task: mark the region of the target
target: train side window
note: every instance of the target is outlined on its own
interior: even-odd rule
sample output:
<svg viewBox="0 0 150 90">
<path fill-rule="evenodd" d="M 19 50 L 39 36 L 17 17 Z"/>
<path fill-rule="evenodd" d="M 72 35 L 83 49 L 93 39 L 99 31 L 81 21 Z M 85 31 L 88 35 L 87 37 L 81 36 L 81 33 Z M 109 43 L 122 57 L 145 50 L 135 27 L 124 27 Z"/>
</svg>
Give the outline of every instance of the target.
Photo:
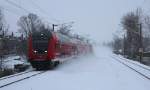
<svg viewBox="0 0 150 90">
<path fill-rule="evenodd" d="M 56 49 L 60 49 L 61 47 L 61 45 L 57 43 L 55 47 Z"/>
<path fill-rule="evenodd" d="M 75 49 L 75 46 L 72 46 L 72 49 Z"/>
</svg>

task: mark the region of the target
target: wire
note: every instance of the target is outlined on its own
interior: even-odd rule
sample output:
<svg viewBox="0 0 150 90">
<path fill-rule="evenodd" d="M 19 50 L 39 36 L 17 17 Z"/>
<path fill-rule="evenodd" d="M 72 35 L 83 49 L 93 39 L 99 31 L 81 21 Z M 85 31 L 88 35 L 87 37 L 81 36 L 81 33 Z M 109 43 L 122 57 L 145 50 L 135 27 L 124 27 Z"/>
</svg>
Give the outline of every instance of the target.
<svg viewBox="0 0 150 90">
<path fill-rule="evenodd" d="M 33 4 L 31 5 L 33 5 L 41 12 L 44 14 L 49 17 L 50 16 L 52 15 L 50 15 L 43 9 L 37 4 L 32 0 L 29 1 Z M 53 19 L 54 21 L 59 22 L 60 22 L 60 21 L 54 18 Z"/>
<path fill-rule="evenodd" d="M 31 13 L 31 12 L 18 4 L 9 0 L 3 0 L 10 4 L 26 12 L 27 13 Z M 44 13 L 45 15 L 49 17 L 50 15 L 47 14 L 41 7 L 36 4 L 31 0 L 30 0 L 33 5 L 37 7 L 39 11 Z M 8 10 L 7 11 L 15 14 L 18 15 L 18 14 L 9 10 L 5 8 L 2 9 Z M 60 22 L 59 20 L 54 19 L 55 21 Z M 48 24 L 52 24 L 53 23 L 47 22 Z"/>
<path fill-rule="evenodd" d="M 20 9 L 25 11 L 26 13 L 30 13 L 30 11 L 15 3 L 9 0 L 5 0 L 6 2 Z M 5 8 L 5 10 L 6 10 L 10 12 L 10 10 L 9 10 Z M 11 12 L 15 14 L 17 13 L 11 11 Z M 4 9 L 4 8 L 3 7 L 3 9 Z M 50 24 L 50 23 L 49 22 L 49 24 Z"/>
<path fill-rule="evenodd" d="M 43 9 L 31 0 L 30 0 L 32 4 L 38 8 L 38 10 L 46 14 L 47 14 Z"/>
<path fill-rule="evenodd" d="M 3 0 L 10 4 L 18 8 L 23 10 L 28 13 L 29 13 L 31 12 L 21 6 L 9 0 Z"/>
<path fill-rule="evenodd" d="M 0 7 L 0 8 L 8 12 L 15 14 L 17 17 L 19 13 L 14 12 L 8 9 L 1 6 Z"/>
<path fill-rule="evenodd" d="M 32 4 L 33 5 L 37 8 L 35 9 L 37 9 L 41 12 L 43 13 L 41 14 L 45 14 L 47 17 L 48 15 L 47 19 L 50 15 L 47 14 L 46 11 L 45 11 L 39 6 L 35 3 L 34 4 L 33 0 L 30 0 L 30 1 Z M 26 9 L 15 3 L 9 0 L 6 0 L 8 3 L 13 5 L 18 8 L 23 10 L 28 13 L 29 13 L 31 12 Z M 47 21 L 45 21 L 49 24 L 54 24 L 52 23 L 51 23 Z M 53 19 L 54 20 L 58 22 L 59 22 L 59 20 Z M 44 16 L 43 19 L 45 19 L 46 20 Z M 18 1 L 17 0 L 17 2 L 18 2 Z"/>
</svg>

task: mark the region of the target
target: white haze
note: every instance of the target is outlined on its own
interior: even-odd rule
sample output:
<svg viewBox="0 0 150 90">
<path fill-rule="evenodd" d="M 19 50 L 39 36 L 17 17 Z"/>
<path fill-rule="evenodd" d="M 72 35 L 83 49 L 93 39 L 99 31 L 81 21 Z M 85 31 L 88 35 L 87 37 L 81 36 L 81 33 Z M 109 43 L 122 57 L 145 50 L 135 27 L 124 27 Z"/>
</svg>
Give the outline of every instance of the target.
<svg viewBox="0 0 150 90">
<path fill-rule="evenodd" d="M 16 3 L 20 5 L 24 8 L 31 12 L 36 14 L 48 22 L 57 24 L 58 23 L 66 23 L 74 21 L 73 28 L 74 32 L 81 34 L 87 37 L 95 40 L 100 42 L 103 41 L 108 41 L 112 40 L 113 35 L 116 31 L 121 29 L 119 24 L 120 24 L 121 17 L 125 14 L 130 11 L 132 11 L 139 7 L 141 7 L 147 12 L 149 12 L 150 10 L 149 6 L 150 2 L 147 0 L 9 0 Z M 6 0 L 0 0 L 0 5 L 3 9 L 4 7 L 4 12 L 6 20 L 10 27 L 10 31 L 15 31 L 16 33 L 18 28 L 16 23 L 20 16 L 25 15 L 28 13 L 24 11 L 15 7 L 14 6 L 7 3 Z"/>
</svg>

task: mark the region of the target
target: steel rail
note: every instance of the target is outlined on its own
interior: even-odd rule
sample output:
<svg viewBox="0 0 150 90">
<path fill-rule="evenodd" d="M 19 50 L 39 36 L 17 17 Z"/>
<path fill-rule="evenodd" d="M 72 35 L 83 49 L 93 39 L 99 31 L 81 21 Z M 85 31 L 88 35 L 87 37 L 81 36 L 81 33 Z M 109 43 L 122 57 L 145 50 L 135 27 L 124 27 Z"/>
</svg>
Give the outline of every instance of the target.
<svg viewBox="0 0 150 90">
<path fill-rule="evenodd" d="M 130 66 L 119 60 L 118 58 L 111 56 L 111 57 L 117 61 L 130 69 L 134 71 L 140 75 L 144 77 L 149 80 L 150 80 L 150 77 L 149 77 L 146 75 L 137 70 Z"/>
<path fill-rule="evenodd" d="M 22 78 L 18 80 L 13 81 L 9 83 L 2 85 L 0 87 L 1 88 L 11 85 L 16 83 L 30 78 L 41 74 L 46 72 L 47 71 L 42 71 L 40 72 L 35 74 Z"/>
</svg>

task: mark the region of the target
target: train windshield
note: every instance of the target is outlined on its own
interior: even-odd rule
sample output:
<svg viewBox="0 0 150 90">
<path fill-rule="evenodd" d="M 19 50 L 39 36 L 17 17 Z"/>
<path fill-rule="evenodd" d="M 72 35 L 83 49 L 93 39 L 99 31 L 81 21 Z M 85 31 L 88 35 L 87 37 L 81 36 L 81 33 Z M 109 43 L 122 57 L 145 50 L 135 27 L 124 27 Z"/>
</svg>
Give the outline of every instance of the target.
<svg viewBox="0 0 150 90">
<path fill-rule="evenodd" d="M 42 54 L 47 53 L 49 43 L 51 35 L 51 32 L 49 31 L 45 32 L 47 31 L 43 32 L 37 32 L 32 34 L 32 40 L 33 48 L 35 53 Z"/>
</svg>

